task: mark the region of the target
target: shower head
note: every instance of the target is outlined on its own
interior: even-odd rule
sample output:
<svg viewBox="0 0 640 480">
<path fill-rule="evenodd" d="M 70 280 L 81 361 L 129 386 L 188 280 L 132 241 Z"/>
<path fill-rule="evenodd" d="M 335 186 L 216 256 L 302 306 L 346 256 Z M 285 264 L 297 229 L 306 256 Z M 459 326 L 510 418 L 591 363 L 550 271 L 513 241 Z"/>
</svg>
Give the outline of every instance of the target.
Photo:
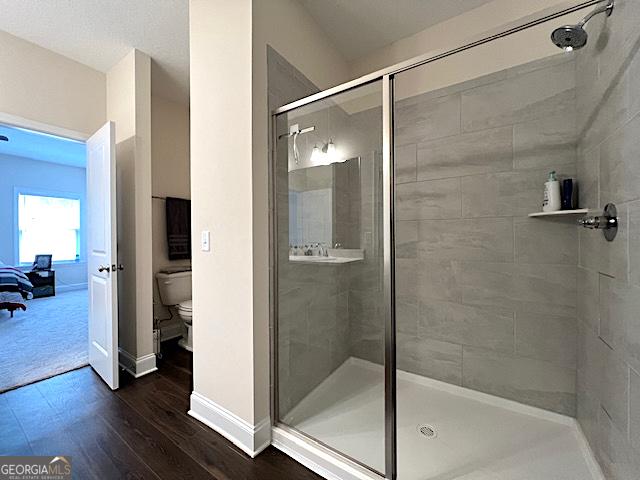
<svg viewBox="0 0 640 480">
<path fill-rule="evenodd" d="M 588 43 L 588 34 L 584 28 L 591 19 L 598 14 L 605 13 L 610 16 L 614 8 L 614 0 L 609 0 L 606 6 L 599 7 L 589 14 L 581 21 L 577 24 L 573 25 L 566 25 L 558 28 L 552 32 L 551 37 L 554 44 L 565 51 L 571 51 L 583 48 Z"/>
<path fill-rule="evenodd" d="M 577 50 L 584 47 L 587 43 L 588 39 L 588 34 L 581 24 L 575 25 L 566 25 L 554 30 L 551 36 L 553 43 L 560 48 L 566 51 L 570 51 Z"/>
</svg>

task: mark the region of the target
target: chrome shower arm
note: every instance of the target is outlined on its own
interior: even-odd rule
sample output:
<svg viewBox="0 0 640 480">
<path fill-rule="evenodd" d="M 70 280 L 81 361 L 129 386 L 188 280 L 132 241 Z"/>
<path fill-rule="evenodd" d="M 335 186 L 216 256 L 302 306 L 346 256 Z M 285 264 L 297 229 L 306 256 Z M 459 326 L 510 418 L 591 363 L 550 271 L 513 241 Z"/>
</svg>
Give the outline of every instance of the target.
<svg viewBox="0 0 640 480">
<path fill-rule="evenodd" d="M 582 20 L 577 24 L 583 27 L 595 16 L 604 13 L 606 13 L 608 17 L 612 14 L 614 7 L 614 0 L 609 0 L 608 4 L 597 8 L 591 12 Z"/>
</svg>

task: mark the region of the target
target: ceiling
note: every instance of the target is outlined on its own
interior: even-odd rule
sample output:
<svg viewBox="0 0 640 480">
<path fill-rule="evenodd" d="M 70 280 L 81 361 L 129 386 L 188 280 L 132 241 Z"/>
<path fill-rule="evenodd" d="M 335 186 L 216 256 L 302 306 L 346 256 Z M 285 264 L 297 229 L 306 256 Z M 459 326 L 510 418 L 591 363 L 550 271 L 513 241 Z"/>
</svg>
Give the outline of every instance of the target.
<svg viewBox="0 0 640 480">
<path fill-rule="evenodd" d="M 348 61 L 352 61 L 387 45 L 487 3 L 493 0 L 298 0 L 332 40 L 335 46 Z"/>
<path fill-rule="evenodd" d="M 152 57 L 152 90 L 154 94 L 179 102 L 188 103 L 189 93 L 189 35 L 188 0 L 0 0 L 0 29 L 89 66 L 105 73 L 132 49 L 136 48 Z"/>
<path fill-rule="evenodd" d="M 0 141 L 0 154 L 12 155 L 27 158 L 34 160 L 44 161 L 77 167 L 85 168 L 86 164 L 86 147 L 84 143 L 47 134 L 4 125 L 0 125 L 0 134 L 9 138 L 9 141 Z"/>
</svg>

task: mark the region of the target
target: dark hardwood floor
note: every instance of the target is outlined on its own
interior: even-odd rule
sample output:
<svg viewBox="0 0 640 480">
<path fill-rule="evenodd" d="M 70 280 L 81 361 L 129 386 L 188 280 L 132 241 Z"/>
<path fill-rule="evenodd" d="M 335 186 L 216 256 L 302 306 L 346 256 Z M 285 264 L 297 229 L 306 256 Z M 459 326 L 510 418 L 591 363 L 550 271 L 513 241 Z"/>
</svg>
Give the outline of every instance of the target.
<svg viewBox="0 0 640 480">
<path fill-rule="evenodd" d="M 10 391 L 0 395 L 0 455 L 71 455 L 75 479 L 246 479 L 320 479 L 316 475 L 271 446 L 255 459 L 251 459 L 224 438 L 187 415 L 191 385 L 191 355 L 171 342 L 163 345 L 164 358 L 159 363 L 157 372 L 136 380 L 126 373 L 120 375 L 121 388 L 113 393 L 89 367 L 80 369 Z"/>
</svg>

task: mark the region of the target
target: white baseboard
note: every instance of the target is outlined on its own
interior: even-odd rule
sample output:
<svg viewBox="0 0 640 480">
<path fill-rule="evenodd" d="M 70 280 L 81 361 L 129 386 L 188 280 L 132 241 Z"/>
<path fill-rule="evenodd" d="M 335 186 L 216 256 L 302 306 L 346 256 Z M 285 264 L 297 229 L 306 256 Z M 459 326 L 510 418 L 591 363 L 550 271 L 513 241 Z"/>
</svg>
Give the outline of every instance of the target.
<svg viewBox="0 0 640 480">
<path fill-rule="evenodd" d="M 119 363 L 122 368 L 136 378 L 139 378 L 157 370 L 156 363 L 156 355 L 152 353 L 141 357 L 136 358 L 128 352 L 122 349 L 119 349 Z"/>
<path fill-rule="evenodd" d="M 214 430 L 226 438 L 253 458 L 271 444 L 271 424 L 269 416 L 254 426 L 226 409 L 200 394 L 192 391 L 191 398 L 191 407 L 188 414 Z"/>
<path fill-rule="evenodd" d="M 301 464 L 327 480 L 384 480 L 382 477 L 367 469 L 336 454 L 324 446 L 305 438 L 285 427 L 275 426 L 272 429 L 272 445 Z"/>
<path fill-rule="evenodd" d="M 56 293 L 62 293 L 72 291 L 82 290 L 86 290 L 88 288 L 88 284 L 86 283 L 79 283 L 79 284 L 57 285 L 56 286 Z"/>
</svg>

